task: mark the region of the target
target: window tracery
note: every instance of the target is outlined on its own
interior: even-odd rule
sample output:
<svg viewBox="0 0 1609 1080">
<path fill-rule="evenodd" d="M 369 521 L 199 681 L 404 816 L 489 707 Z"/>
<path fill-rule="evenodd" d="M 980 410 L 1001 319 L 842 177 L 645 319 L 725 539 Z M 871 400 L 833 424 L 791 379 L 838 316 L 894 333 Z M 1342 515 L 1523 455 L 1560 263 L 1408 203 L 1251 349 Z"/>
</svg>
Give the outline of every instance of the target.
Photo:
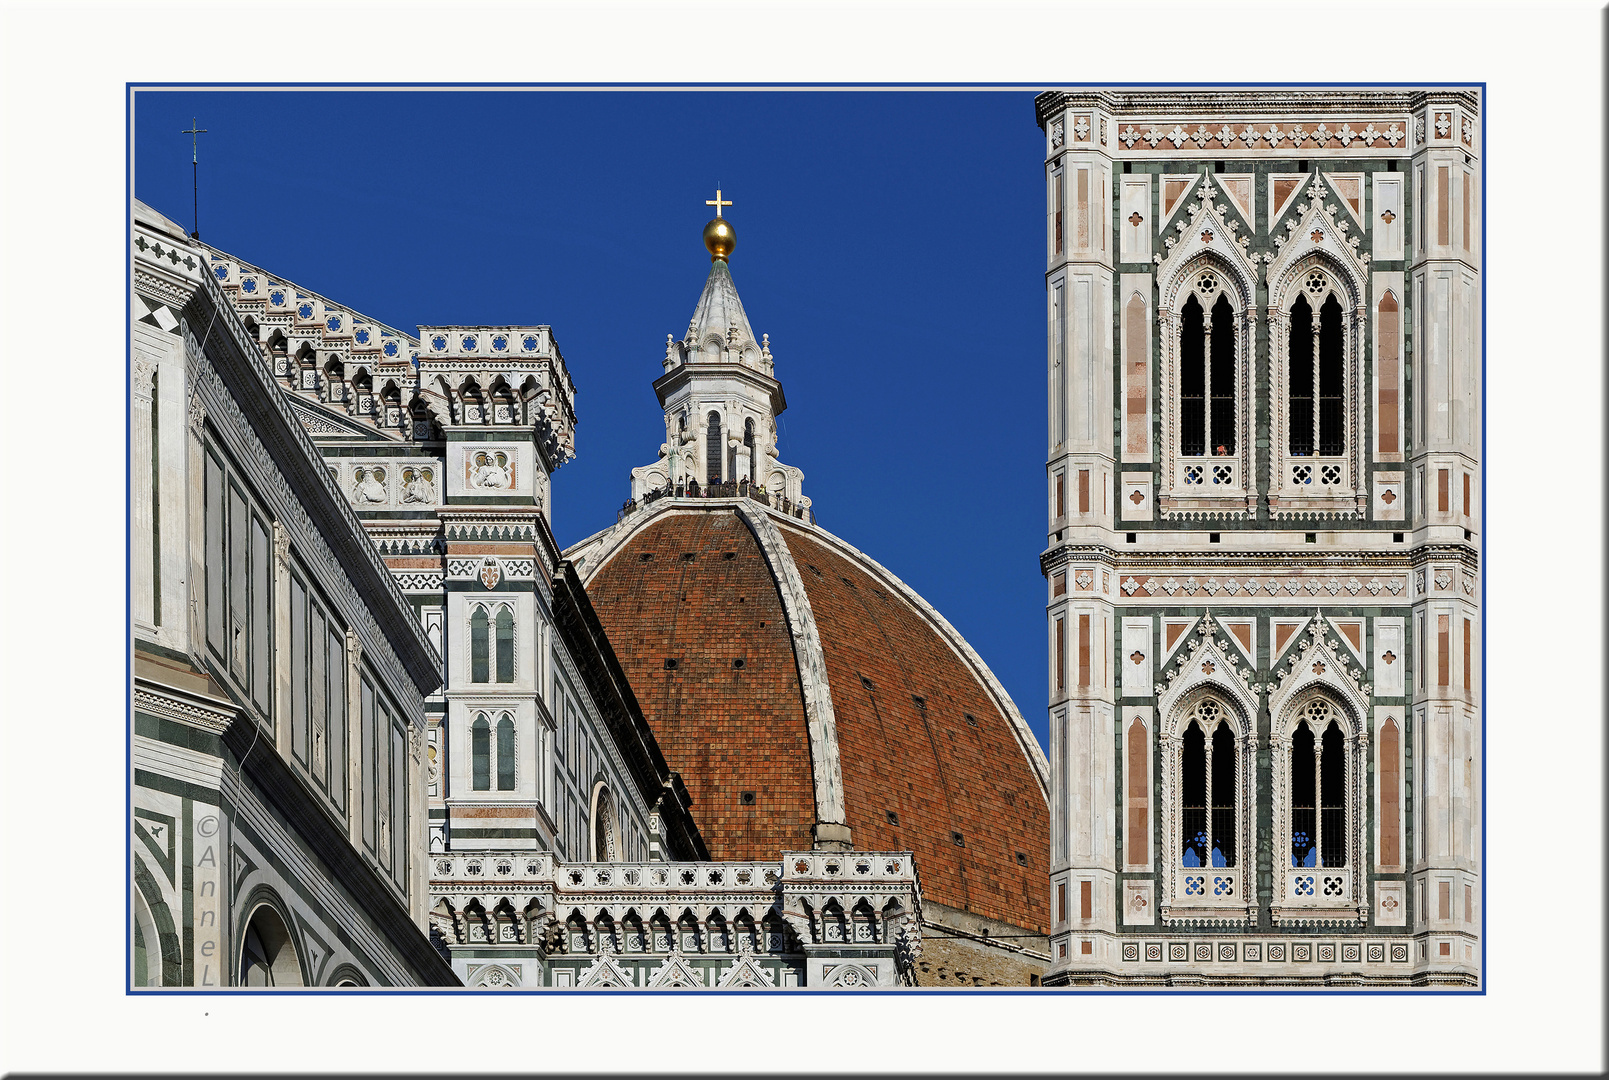
<svg viewBox="0 0 1609 1080">
<path fill-rule="evenodd" d="M 1254 508 L 1255 493 L 1251 484 L 1251 461 L 1244 433 L 1252 415 L 1249 393 L 1256 317 L 1250 275 L 1231 270 L 1214 249 L 1203 252 L 1167 285 L 1159 311 L 1163 349 L 1161 406 L 1163 411 L 1161 430 L 1165 460 L 1162 506 L 1164 514 L 1195 510 L 1243 515 Z"/>
<path fill-rule="evenodd" d="M 1361 364 L 1365 326 L 1366 256 L 1358 254 L 1345 222 L 1337 220 L 1323 204 L 1328 188 L 1313 176 L 1295 215 L 1285 221 L 1289 237 L 1276 237 L 1280 249 L 1267 270 L 1270 331 L 1271 480 L 1268 506 L 1277 519 L 1318 513 L 1362 516 L 1365 500 L 1360 418 L 1364 410 Z"/>
<path fill-rule="evenodd" d="M 1272 751 L 1276 866 L 1273 911 L 1275 921 L 1307 918 L 1314 909 L 1352 909 L 1355 918 L 1364 918 L 1368 906 L 1363 902 L 1364 816 L 1363 809 L 1368 735 L 1343 699 L 1318 680 L 1285 700 L 1283 708 L 1277 704 Z"/>
<path fill-rule="evenodd" d="M 1174 719 L 1161 738 L 1164 865 L 1162 918 L 1199 917 L 1202 909 L 1216 909 L 1215 916 L 1239 922 L 1255 909 L 1246 869 L 1253 849 L 1255 822 L 1253 810 L 1254 739 L 1247 737 L 1247 723 L 1232 697 L 1208 682 L 1187 693 L 1173 712 Z"/>
<path fill-rule="evenodd" d="M 471 610 L 469 639 L 471 683 L 488 683 L 498 683 L 513 683 L 516 675 L 517 645 L 515 638 L 515 618 L 512 604 L 475 604 Z"/>
</svg>

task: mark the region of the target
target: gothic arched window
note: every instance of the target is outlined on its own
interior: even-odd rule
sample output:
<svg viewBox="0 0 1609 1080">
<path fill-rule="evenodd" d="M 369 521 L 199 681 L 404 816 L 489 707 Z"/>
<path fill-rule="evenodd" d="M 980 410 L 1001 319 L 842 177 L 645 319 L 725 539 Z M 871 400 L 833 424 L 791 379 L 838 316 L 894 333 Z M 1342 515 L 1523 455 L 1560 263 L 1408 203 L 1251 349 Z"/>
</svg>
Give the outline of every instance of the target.
<svg viewBox="0 0 1609 1080">
<path fill-rule="evenodd" d="M 1186 456 L 1201 456 L 1206 444 L 1206 366 L 1204 362 L 1205 335 L 1203 309 L 1193 294 L 1186 302 L 1182 314 L 1180 388 L 1181 410 L 1181 453 Z"/>
<path fill-rule="evenodd" d="M 1181 809 L 1180 864 L 1185 867 L 1212 867 L 1231 868 L 1237 865 L 1237 807 L 1238 777 L 1235 736 L 1216 701 L 1207 700 L 1198 705 L 1181 739 L 1180 781 Z"/>
<path fill-rule="evenodd" d="M 497 741 L 497 790 L 513 790 L 515 786 L 515 732 L 511 714 L 505 712 L 499 720 L 496 729 Z"/>
<path fill-rule="evenodd" d="M 514 681 L 514 630 L 512 609 L 505 605 L 499 607 L 495 621 L 497 658 L 496 663 L 496 681 L 500 683 L 510 683 Z"/>
<path fill-rule="evenodd" d="M 1227 297 L 1220 292 L 1208 318 L 1196 294 L 1189 297 L 1182 312 L 1180 387 L 1181 453 L 1185 456 L 1232 456 L 1237 450 L 1235 395 L 1236 391 L 1234 311 Z"/>
<path fill-rule="evenodd" d="M 477 714 L 471 726 L 472 789 L 479 791 L 490 790 L 491 730 L 486 714 Z"/>
<path fill-rule="evenodd" d="M 712 484 L 721 482 L 722 477 L 723 441 L 720 414 L 712 410 L 707 416 L 706 450 L 706 482 Z"/>
<path fill-rule="evenodd" d="M 1304 295 L 1298 297 L 1290 312 L 1289 347 L 1289 452 L 1294 456 L 1312 456 L 1314 443 L 1314 413 L 1313 312 Z"/>
<path fill-rule="evenodd" d="M 477 606 L 472 613 L 470 621 L 471 681 L 478 683 L 490 682 L 489 661 L 488 614 L 484 607 Z"/>
<path fill-rule="evenodd" d="M 1342 307 L 1333 292 L 1322 303 L 1316 315 L 1306 295 L 1298 295 L 1290 311 L 1288 353 L 1288 445 L 1291 456 L 1337 456 L 1346 452 L 1346 418 Z M 1323 276 L 1316 273 L 1310 275 L 1309 292 L 1329 287 Z"/>
<path fill-rule="evenodd" d="M 1320 308 L 1318 337 L 1319 355 L 1317 368 L 1318 382 L 1318 414 L 1317 435 L 1319 455 L 1327 456 L 1340 455 L 1346 451 L 1343 359 L 1342 310 L 1333 293 Z"/>
<path fill-rule="evenodd" d="M 1324 701 L 1316 700 L 1306 706 L 1291 738 L 1290 823 L 1291 867 L 1341 867 L 1347 865 L 1347 834 L 1345 784 L 1347 767 L 1344 735 Z"/>
<path fill-rule="evenodd" d="M 594 789 L 592 821 L 592 860 L 597 862 L 614 861 L 619 858 L 614 803 L 611 791 L 607 785 L 600 782 Z"/>
</svg>

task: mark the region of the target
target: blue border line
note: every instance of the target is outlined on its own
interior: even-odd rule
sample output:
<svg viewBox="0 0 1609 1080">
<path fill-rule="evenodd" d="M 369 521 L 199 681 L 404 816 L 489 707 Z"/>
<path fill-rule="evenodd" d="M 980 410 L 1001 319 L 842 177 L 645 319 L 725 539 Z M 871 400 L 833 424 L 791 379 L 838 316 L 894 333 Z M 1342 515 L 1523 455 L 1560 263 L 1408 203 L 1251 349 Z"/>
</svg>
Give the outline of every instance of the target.
<svg viewBox="0 0 1609 1080">
<path fill-rule="evenodd" d="M 132 860 L 133 770 L 132 756 L 134 720 L 133 711 L 132 527 L 132 429 L 130 414 L 132 401 L 133 293 L 133 259 L 127 246 L 128 233 L 132 231 L 133 179 L 133 109 L 134 91 L 131 87 L 125 90 L 125 209 L 127 214 L 124 243 L 125 261 L 125 384 L 125 588 L 125 704 L 127 724 L 125 750 L 125 893 L 125 991 L 132 986 L 132 891 L 134 887 Z"/>
<path fill-rule="evenodd" d="M 933 89 L 1007 90 L 1069 88 L 1124 89 L 1162 87 L 1265 88 L 1480 88 L 1481 306 L 1481 537 L 1479 547 L 1481 654 L 1481 936 L 1480 984 L 1478 988 L 1351 988 L 1319 986 L 1295 989 L 1217 987 L 1152 989 L 1134 988 L 879 988 L 878 993 L 897 995 L 1037 995 L 1049 992 L 1073 995 L 1180 996 L 1189 995 L 1240 996 L 1487 996 L 1487 976 L 1486 659 L 1486 455 L 1487 285 L 1485 268 L 1488 83 L 1481 82 L 1133 82 L 1115 86 L 1110 83 L 1060 83 L 1051 88 L 1042 83 L 768 83 L 740 84 L 670 83 L 144 83 L 126 82 L 126 232 L 133 228 L 133 98 L 136 90 L 205 92 L 214 88 L 256 88 L 286 91 L 308 89 L 612 89 L 684 89 L 708 92 L 746 92 L 790 88 L 843 90 L 894 89 L 913 93 Z M 136 988 L 132 986 L 132 941 L 125 936 L 125 996 L 219 995 L 380 995 L 437 996 L 478 992 L 478 988 L 277 988 L 273 989 L 168 987 Z M 133 785 L 133 689 L 131 425 L 125 429 L 125 519 L 126 703 L 128 719 L 126 751 L 126 811 L 132 817 Z M 125 424 L 129 423 L 132 394 L 132 328 L 125 344 Z M 591 994 L 592 988 L 509 988 L 513 993 L 538 996 Z M 132 327 L 133 259 L 126 255 L 125 325 Z M 132 883 L 132 827 L 125 828 L 125 883 Z M 685 990 L 637 988 L 617 992 L 634 996 L 684 994 Z M 706 988 L 703 995 L 750 995 L 752 990 Z M 125 893 L 125 935 L 132 924 L 132 892 Z M 820 988 L 777 988 L 772 993 L 804 994 Z"/>
</svg>

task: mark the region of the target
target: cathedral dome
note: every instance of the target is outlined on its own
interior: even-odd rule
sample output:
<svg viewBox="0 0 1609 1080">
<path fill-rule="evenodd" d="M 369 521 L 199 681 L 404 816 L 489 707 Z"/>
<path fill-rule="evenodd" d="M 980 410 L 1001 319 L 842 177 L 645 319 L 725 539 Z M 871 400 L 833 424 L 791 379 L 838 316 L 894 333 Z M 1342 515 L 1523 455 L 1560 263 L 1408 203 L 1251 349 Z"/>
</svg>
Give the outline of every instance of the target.
<svg viewBox="0 0 1609 1080">
<path fill-rule="evenodd" d="M 680 772 L 693 799 L 692 812 L 715 860 L 760 860 L 813 847 L 915 852 L 924 901 L 1043 934 L 1048 928 L 1048 767 L 1039 746 L 1003 688 L 961 636 L 917 594 L 869 557 L 823 530 L 747 498 L 665 498 L 651 502 L 568 552 L 671 767 Z"/>
</svg>

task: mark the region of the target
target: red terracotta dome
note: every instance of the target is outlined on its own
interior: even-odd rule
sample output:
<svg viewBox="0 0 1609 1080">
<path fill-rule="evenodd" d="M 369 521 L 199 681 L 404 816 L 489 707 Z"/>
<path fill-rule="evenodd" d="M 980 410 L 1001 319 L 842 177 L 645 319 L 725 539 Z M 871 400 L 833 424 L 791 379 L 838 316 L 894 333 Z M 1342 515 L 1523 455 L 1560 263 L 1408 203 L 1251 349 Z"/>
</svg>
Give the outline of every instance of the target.
<svg viewBox="0 0 1609 1080">
<path fill-rule="evenodd" d="M 1037 743 L 1002 687 L 959 634 L 918 595 L 864 554 L 825 531 L 746 499 L 661 499 L 568 551 L 671 767 L 680 772 L 693 798 L 692 812 L 715 860 L 759 860 L 818 845 L 915 852 L 924 900 L 1042 934 L 1049 926 L 1048 766 Z"/>
</svg>

